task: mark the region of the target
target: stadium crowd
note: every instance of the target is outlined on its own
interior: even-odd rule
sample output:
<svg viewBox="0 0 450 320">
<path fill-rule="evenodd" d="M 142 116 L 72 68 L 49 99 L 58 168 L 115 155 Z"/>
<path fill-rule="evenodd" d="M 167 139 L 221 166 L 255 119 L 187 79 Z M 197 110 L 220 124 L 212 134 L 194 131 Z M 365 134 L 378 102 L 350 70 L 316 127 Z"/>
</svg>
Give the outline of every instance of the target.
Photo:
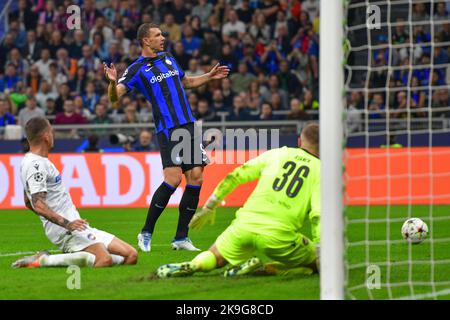
<svg viewBox="0 0 450 320">
<path fill-rule="evenodd" d="M 217 61 L 231 68 L 231 77 L 188 91 L 188 100 L 198 120 L 206 121 L 285 120 L 302 120 L 317 119 L 319 106 L 318 98 L 319 56 L 319 0 L 140 0 L 20 0 L 14 3 L 15 9 L 8 14 L 8 26 L 0 43 L 0 126 L 16 123 L 23 126 L 29 119 L 37 115 L 47 115 L 56 124 L 148 123 L 152 117 L 151 106 L 144 97 L 133 93 L 122 98 L 118 107 L 112 108 L 107 96 L 107 83 L 101 62 L 114 63 L 120 76 L 130 63 L 140 56 L 140 48 L 136 38 L 136 30 L 141 23 L 150 22 L 159 24 L 166 37 L 166 50 L 170 51 L 189 76 L 208 72 Z M 386 109 L 391 110 L 391 117 L 397 118 L 408 117 L 408 108 L 445 107 L 450 106 L 448 89 L 441 86 L 449 83 L 450 72 L 446 71 L 450 54 L 449 47 L 435 44 L 449 42 L 450 24 L 448 9 L 444 3 L 437 3 L 431 12 L 429 4 L 418 3 L 413 5 L 413 21 L 430 21 L 429 13 L 434 12 L 433 20 L 448 22 L 434 25 L 434 30 L 430 30 L 430 25 L 417 24 L 409 28 L 406 23 L 393 27 L 391 38 L 381 34 L 373 45 L 384 44 L 406 44 L 403 48 L 398 47 L 372 50 L 372 72 L 367 74 L 370 88 L 406 88 L 387 92 L 352 91 L 348 96 L 349 119 L 356 123 L 363 118 L 361 111 L 369 110 L 373 119 L 386 118 Z M 66 7 L 76 3 L 81 9 L 81 29 L 69 30 L 67 24 L 70 14 L 66 14 Z M 410 113 L 415 117 L 428 117 L 427 111 Z M 388 74 L 389 65 L 406 67 Z M 442 88 L 433 91 L 422 89 L 430 84 Z M 446 116 L 449 112 L 441 111 L 432 116 Z M 413 44 L 414 52 L 410 54 L 410 40 Z M 422 45 L 433 40 L 435 45 Z M 362 130 L 357 124 L 353 130 Z"/>
<path fill-rule="evenodd" d="M 140 56 L 140 48 L 136 38 L 136 30 L 141 23 L 150 22 L 159 24 L 166 37 L 166 50 L 170 51 L 189 76 L 208 72 L 217 61 L 232 68 L 230 77 L 188 92 L 188 100 L 198 120 L 220 121 L 219 112 L 225 112 L 228 121 L 286 119 L 311 119 L 306 110 L 318 110 L 318 62 L 319 0 L 276 1 L 272 0 L 213 1 L 153 0 L 98 1 L 18 0 L 17 9 L 9 13 L 8 27 L 0 46 L 0 93 L 4 93 L 0 103 L 0 125 L 16 122 L 22 126 L 35 115 L 48 115 L 54 124 L 117 123 L 136 123 L 152 121 L 151 106 L 144 97 L 133 93 L 122 98 L 119 106 L 113 109 L 107 98 L 107 82 L 103 72 L 102 62 L 114 63 L 120 76 L 130 63 Z M 75 3 L 81 7 L 81 30 L 68 30 L 66 7 Z M 286 110 L 287 115 L 274 115 L 273 110 Z"/>
<path fill-rule="evenodd" d="M 397 18 L 391 18 L 391 32 L 385 27 L 381 27 L 379 33 L 375 30 L 371 32 L 370 52 L 364 51 L 363 55 L 366 59 L 361 63 L 356 56 L 350 56 L 349 61 L 350 67 L 360 65 L 369 65 L 372 69 L 358 77 L 357 72 L 351 76 L 353 91 L 348 94 L 348 120 L 354 123 L 349 125 L 349 131 L 360 131 L 362 127 L 360 120 L 364 117 L 360 111 L 368 111 L 367 120 L 380 120 L 384 125 L 379 129 L 385 129 L 388 122 L 394 130 L 401 120 L 437 118 L 450 119 L 450 103 L 449 94 L 450 74 L 450 2 L 437 2 L 433 5 L 422 2 L 412 4 L 411 21 L 408 21 L 409 13 L 409 4 L 405 4 L 391 8 L 391 15 L 396 14 Z M 366 29 L 361 29 L 360 37 L 367 43 Z M 354 42 L 358 44 L 358 36 L 355 32 L 349 36 Z M 348 19 L 359 20 L 355 11 L 355 15 Z M 358 23 L 365 25 L 365 21 L 361 17 Z M 366 57 L 370 54 L 370 60 Z"/>
</svg>

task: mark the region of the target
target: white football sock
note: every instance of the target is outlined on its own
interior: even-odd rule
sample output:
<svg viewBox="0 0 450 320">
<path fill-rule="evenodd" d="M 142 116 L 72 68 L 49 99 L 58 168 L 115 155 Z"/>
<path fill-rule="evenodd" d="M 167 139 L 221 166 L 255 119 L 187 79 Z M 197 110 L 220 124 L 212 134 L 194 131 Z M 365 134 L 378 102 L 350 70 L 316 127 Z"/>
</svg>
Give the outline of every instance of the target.
<svg viewBox="0 0 450 320">
<path fill-rule="evenodd" d="M 76 265 L 80 267 L 92 267 L 95 262 L 95 255 L 87 252 L 74 252 L 76 253 L 59 254 L 42 256 L 40 259 L 40 263 L 41 267 L 52 267 L 65 266 Z"/>
<path fill-rule="evenodd" d="M 113 265 L 119 265 L 123 264 L 123 263 L 125 259 L 124 257 L 119 255 L 111 254 L 112 259 L 113 261 Z"/>
</svg>

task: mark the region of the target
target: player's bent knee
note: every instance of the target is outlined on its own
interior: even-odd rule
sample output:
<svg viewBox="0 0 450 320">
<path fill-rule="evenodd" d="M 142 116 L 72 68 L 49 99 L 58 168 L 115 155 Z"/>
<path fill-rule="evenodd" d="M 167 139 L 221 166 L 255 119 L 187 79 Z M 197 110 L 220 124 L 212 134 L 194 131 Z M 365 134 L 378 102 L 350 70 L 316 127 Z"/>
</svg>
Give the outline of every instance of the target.
<svg viewBox="0 0 450 320">
<path fill-rule="evenodd" d="M 131 248 L 128 252 L 127 256 L 125 258 L 124 264 L 130 265 L 134 265 L 137 263 L 138 259 L 138 254 L 136 250 L 137 249 Z"/>
</svg>

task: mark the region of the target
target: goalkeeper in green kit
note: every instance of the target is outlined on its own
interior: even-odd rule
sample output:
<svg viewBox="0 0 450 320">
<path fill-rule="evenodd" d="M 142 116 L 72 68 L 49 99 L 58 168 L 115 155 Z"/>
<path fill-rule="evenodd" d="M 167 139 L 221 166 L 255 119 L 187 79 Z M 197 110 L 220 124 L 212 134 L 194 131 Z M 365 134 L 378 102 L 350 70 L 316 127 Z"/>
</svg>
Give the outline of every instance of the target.
<svg viewBox="0 0 450 320">
<path fill-rule="evenodd" d="M 189 225 L 193 230 L 202 228 L 205 224 L 214 222 L 216 208 L 226 196 L 232 192 L 238 185 L 259 179 L 256 187 L 242 208 L 236 212 L 236 217 L 231 224 L 217 239 L 210 249 L 201 253 L 189 262 L 165 264 L 157 269 L 157 276 L 162 278 L 169 277 L 189 276 L 197 272 L 206 272 L 228 265 L 232 266 L 225 271 L 224 276 L 234 276 L 254 273 L 279 275 L 294 274 L 310 274 L 318 272 L 318 250 L 320 242 L 320 170 L 319 147 L 319 127 L 315 122 L 303 128 L 299 141 L 299 148 L 284 147 L 267 151 L 237 168 L 221 181 L 202 209 L 194 215 Z M 310 219 L 312 239 L 307 238 L 299 232 L 306 218 Z M 259 254 L 267 256 L 271 261 L 264 266 L 259 258 L 254 257 Z"/>
</svg>

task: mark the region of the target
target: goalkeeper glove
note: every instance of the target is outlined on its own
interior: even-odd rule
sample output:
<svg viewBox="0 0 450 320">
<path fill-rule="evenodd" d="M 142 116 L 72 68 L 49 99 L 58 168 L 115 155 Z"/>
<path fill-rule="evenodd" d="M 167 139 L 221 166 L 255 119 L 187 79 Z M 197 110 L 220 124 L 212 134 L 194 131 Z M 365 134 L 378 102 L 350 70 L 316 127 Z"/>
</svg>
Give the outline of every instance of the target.
<svg viewBox="0 0 450 320">
<path fill-rule="evenodd" d="M 216 209 L 221 200 L 217 196 L 213 194 L 207 201 L 203 208 L 193 216 L 189 224 L 189 228 L 194 230 L 198 230 L 202 229 L 204 225 L 208 222 L 210 225 L 214 224 L 215 220 Z"/>
</svg>

